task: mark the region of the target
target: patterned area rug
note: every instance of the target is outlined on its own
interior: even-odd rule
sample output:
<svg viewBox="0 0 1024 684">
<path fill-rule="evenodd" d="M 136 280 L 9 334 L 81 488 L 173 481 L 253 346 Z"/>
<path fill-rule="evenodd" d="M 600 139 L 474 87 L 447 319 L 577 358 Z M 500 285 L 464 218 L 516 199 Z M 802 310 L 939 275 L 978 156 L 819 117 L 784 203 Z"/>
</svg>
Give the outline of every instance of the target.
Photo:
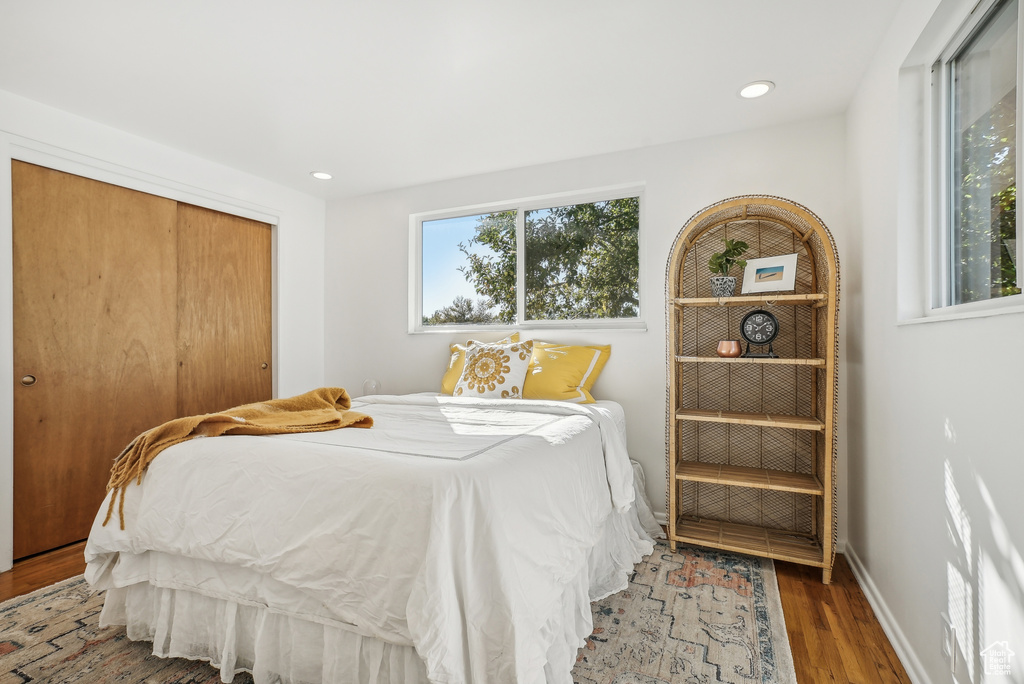
<svg viewBox="0 0 1024 684">
<path fill-rule="evenodd" d="M 94 593 L 81 575 L 27 595 L 0 604 L 0 684 L 22 684 L 26 682 L 53 684 L 145 683 L 150 684 L 216 684 L 221 681 L 218 672 L 207 663 L 178 659 L 163 659 L 152 655 L 152 644 L 128 640 L 123 627 L 100 628 L 98 624 L 103 602 L 103 592 Z M 241 684 L 252 684 L 251 677 L 238 675 L 234 681 Z"/>
<path fill-rule="evenodd" d="M 572 677 L 577 684 L 710 684 L 714 683 L 787 684 L 796 683 L 772 561 L 719 552 L 682 548 L 674 554 L 659 544 L 654 553 L 637 566 L 628 589 L 594 604 L 594 632 L 580 652 Z M 103 593 L 94 594 L 80 576 L 0 604 L 0 684 L 46 683 L 55 684 L 76 683 L 216 684 L 221 678 L 208 663 L 155 657 L 148 642 L 129 642 L 122 627 L 98 628 Z M 233 680 L 239 684 L 253 684 L 250 675 L 240 674 Z"/>
<path fill-rule="evenodd" d="M 594 631 L 579 655 L 573 674 L 575 684 L 797 684 L 772 560 L 711 550 L 681 547 L 673 554 L 666 545 L 658 544 L 652 554 L 638 564 L 627 589 L 594 604 Z"/>
</svg>

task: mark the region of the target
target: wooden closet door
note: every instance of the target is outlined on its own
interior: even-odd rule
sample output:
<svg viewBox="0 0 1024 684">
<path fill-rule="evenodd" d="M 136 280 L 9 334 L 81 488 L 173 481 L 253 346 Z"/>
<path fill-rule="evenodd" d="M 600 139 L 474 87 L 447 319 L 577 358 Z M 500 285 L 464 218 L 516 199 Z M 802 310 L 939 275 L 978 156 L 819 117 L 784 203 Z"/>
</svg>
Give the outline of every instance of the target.
<svg viewBox="0 0 1024 684">
<path fill-rule="evenodd" d="M 176 202 L 17 161 L 12 163 L 13 213 L 14 348 L 14 558 L 19 558 L 86 538 L 102 500 L 112 460 L 135 435 L 176 416 Z"/>
<path fill-rule="evenodd" d="M 220 411 L 237 405 L 272 399 L 272 282 L 271 225 L 186 204 L 179 204 L 177 216 L 178 254 L 178 414 L 193 415 Z"/>
</svg>

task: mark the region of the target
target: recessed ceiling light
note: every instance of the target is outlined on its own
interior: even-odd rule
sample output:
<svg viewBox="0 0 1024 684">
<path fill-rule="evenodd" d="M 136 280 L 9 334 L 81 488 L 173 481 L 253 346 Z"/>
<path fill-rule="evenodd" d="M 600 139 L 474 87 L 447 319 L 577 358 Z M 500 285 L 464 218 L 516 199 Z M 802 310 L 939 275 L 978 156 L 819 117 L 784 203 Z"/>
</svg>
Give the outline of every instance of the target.
<svg viewBox="0 0 1024 684">
<path fill-rule="evenodd" d="M 315 171 L 310 173 L 311 176 L 317 179 L 322 180 L 330 180 L 332 177 L 332 175 L 326 172 L 319 171 Z"/>
<path fill-rule="evenodd" d="M 739 95 L 744 98 L 750 99 L 760 97 L 767 94 L 774 89 L 775 85 L 772 81 L 756 81 L 746 85 L 739 91 Z"/>
</svg>

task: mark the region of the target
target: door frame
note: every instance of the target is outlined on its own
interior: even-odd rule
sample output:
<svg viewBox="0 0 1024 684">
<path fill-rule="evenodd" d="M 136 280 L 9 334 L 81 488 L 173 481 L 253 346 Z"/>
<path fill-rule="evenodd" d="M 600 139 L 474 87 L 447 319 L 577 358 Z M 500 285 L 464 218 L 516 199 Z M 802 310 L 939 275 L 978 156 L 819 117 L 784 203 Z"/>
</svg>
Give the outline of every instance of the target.
<svg viewBox="0 0 1024 684">
<path fill-rule="evenodd" d="M 272 294 L 272 381 L 274 397 L 278 392 L 278 322 L 279 318 L 278 257 L 278 229 L 282 211 L 150 174 L 140 170 L 108 162 L 12 134 L 0 131 L 0 192 L 10 198 L 12 194 L 11 161 L 17 160 L 185 203 L 266 223 L 271 224 Z M 11 203 L 0 201 L 0 274 L 6 274 L 0 280 L 0 573 L 13 567 L 13 508 L 14 488 L 13 407 L 14 403 L 13 340 L 13 282 L 10 277 L 13 270 L 13 220 Z"/>
</svg>

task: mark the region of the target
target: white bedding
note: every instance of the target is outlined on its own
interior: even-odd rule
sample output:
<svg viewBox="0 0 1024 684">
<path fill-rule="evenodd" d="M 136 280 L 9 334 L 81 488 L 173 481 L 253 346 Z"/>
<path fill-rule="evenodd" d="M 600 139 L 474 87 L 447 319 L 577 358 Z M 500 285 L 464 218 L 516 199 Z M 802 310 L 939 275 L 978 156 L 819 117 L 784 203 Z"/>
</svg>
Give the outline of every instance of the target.
<svg viewBox="0 0 1024 684">
<path fill-rule="evenodd" d="M 374 416 L 374 428 L 267 437 L 233 436 L 193 440 L 166 450 L 152 463 L 140 487 L 130 486 L 125 503 L 126 530 L 96 520 L 86 550 L 87 578 L 96 588 L 125 588 L 110 593 L 123 603 L 104 612 L 106 622 L 125 623 L 124 604 L 129 591 L 181 591 L 257 611 L 254 615 L 326 626 L 350 639 L 366 637 L 404 648 L 414 647 L 431 682 L 569 682 L 576 651 L 591 628 L 588 602 L 623 588 L 634 563 L 653 548 L 636 519 L 632 468 L 626 452 L 621 408 L 609 401 L 586 406 L 556 402 L 475 400 L 424 394 L 356 399 L 352 408 Z"/>
</svg>

